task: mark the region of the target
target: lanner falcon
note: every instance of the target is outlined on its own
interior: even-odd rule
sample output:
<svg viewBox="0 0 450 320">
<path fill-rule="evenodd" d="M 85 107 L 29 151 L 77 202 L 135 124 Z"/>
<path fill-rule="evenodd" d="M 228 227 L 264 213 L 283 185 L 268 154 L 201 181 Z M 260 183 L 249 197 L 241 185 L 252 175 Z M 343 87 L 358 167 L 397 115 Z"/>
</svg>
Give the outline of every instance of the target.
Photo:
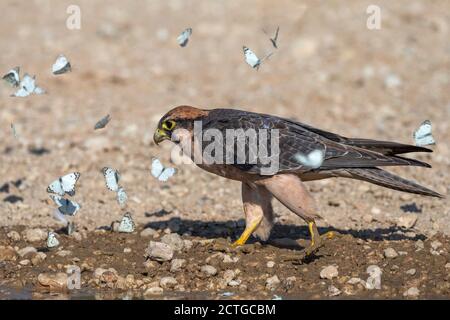
<svg viewBox="0 0 450 320">
<path fill-rule="evenodd" d="M 433 152 L 430 149 L 393 142 L 356 138 L 348 138 L 295 121 L 275 116 L 232 109 L 216 109 L 208 110 L 187 106 L 180 106 L 171 110 L 162 117 L 154 134 L 154 140 L 157 145 L 164 140 L 170 140 L 181 148 L 186 155 L 190 156 L 199 167 L 207 171 L 224 177 L 242 182 L 242 197 L 246 223 L 245 230 L 233 246 L 244 245 L 252 233 L 264 241 L 268 239 L 274 223 L 271 201 L 273 196 L 289 209 L 307 222 L 311 237 L 311 246 L 305 250 L 306 256 L 319 248 L 325 235 L 320 236 L 314 219 L 317 215 L 313 198 L 302 182 L 334 177 L 343 177 L 361 180 L 392 189 L 426 196 L 443 197 L 442 195 L 413 182 L 378 168 L 386 166 L 409 166 L 432 167 L 426 163 L 398 155 L 413 152 Z M 233 161 L 213 163 L 207 161 L 199 161 L 198 153 L 201 159 L 202 153 L 194 152 L 195 146 L 203 151 L 211 142 L 194 133 L 195 122 L 201 123 L 203 132 L 213 129 L 224 134 L 228 129 L 261 131 L 278 129 L 278 171 L 268 174 L 263 171 L 265 164 L 259 159 L 250 159 L 250 145 L 245 148 L 245 161 L 236 161 L 236 154 Z M 309 154 L 315 150 L 323 150 L 323 161 L 319 167 L 312 169 L 296 160 L 296 153 Z"/>
</svg>

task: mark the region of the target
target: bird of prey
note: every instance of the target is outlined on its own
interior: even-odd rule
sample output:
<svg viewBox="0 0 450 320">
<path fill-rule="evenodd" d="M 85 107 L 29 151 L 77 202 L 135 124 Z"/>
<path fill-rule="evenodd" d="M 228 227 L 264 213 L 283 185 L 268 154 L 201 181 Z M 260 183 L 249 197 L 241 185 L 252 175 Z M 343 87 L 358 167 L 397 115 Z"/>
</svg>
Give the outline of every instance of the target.
<svg viewBox="0 0 450 320">
<path fill-rule="evenodd" d="M 313 253 L 322 245 L 325 235 L 320 236 L 314 219 L 318 216 L 313 199 L 303 182 L 334 177 L 341 177 L 357 179 L 395 190 L 433 197 L 444 197 L 438 193 L 418 184 L 388 172 L 380 168 L 388 166 L 409 166 L 432 167 L 426 163 L 400 155 L 412 152 L 433 152 L 430 149 L 393 142 L 356 138 L 348 138 L 295 121 L 275 116 L 232 109 L 201 109 L 189 106 L 178 106 L 165 114 L 160 120 L 154 135 L 154 140 L 157 145 L 164 140 L 170 140 L 181 148 L 186 155 L 190 156 L 199 167 L 207 171 L 242 183 L 242 197 L 246 223 L 245 230 L 233 246 L 244 245 L 252 233 L 264 241 L 268 239 L 274 222 L 271 200 L 275 198 L 307 223 L 311 237 L 311 244 L 305 251 L 306 255 Z M 263 170 L 267 168 L 267 163 L 258 158 L 250 160 L 253 141 L 244 137 L 247 145 L 244 149 L 244 161 L 239 161 L 234 153 L 230 161 L 215 162 L 202 161 L 211 139 L 206 139 L 202 134 L 196 135 L 195 129 L 196 123 L 201 123 L 203 132 L 210 130 L 222 133 L 226 138 L 226 132 L 231 129 L 239 131 L 253 130 L 258 133 L 267 130 L 273 133 L 266 136 L 269 141 L 276 130 L 278 137 L 278 150 L 273 152 L 278 158 L 278 170 L 269 174 Z M 310 168 L 296 160 L 298 153 L 309 154 L 315 150 L 322 150 L 323 160 L 318 168 Z M 222 145 L 223 157 L 227 157 L 227 150 L 236 152 L 236 148 L 227 149 Z M 227 144 L 222 139 L 218 143 Z"/>
</svg>

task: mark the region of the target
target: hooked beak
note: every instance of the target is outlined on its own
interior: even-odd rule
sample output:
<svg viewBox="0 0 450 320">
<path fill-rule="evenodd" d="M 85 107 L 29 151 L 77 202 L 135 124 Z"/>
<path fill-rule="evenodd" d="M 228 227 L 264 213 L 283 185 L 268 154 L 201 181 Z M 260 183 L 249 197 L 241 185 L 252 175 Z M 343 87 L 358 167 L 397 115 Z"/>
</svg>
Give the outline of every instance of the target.
<svg viewBox="0 0 450 320">
<path fill-rule="evenodd" d="M 154 141 L 156 145 L 157 145 L 164 140 L 170 140 L 170 138 L 168 134 L 163 130 L 158 128 L 155 132 L 153 138 Z"/>
</svg>

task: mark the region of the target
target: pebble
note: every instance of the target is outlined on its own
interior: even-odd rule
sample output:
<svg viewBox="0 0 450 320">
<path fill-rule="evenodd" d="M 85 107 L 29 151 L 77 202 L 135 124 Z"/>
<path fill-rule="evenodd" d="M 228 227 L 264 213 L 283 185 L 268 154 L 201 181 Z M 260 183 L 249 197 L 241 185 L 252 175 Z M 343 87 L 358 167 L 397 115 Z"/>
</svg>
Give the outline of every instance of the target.
<svg viewBox="0 0 450 320">
<path fill-rule="evenodd" d="M 434 251 L 435 250 L 439 249 L 442 245 L 442 243 L 436 240 L 435 239 L 432 243 L 431 241 L 431 247 Z"/>
<path fill-rule="evenodd" d="M 63 290 L 67 288 L 68 278 L 67 274 L 65 273 L 42 273 L 38 275 L 38 280 L 39 284 L 45 287 L 47 287 L 51 290 Z"/>
<path fill-rule="evenodd" d="M 13 247 L 9 246 L 0 246 L 0 261 L 15 261 L 17 257 L 16 256 L 16 252 Z"/>
<path fill-rule="evenodd" d="M 217 273 L 217 269 L 214 267 L 210 265 L 205 265 L 201 267 L 201 271 L 207 275 L 210 276 L 215 276 Z"/>
<path fill-rule="evenodd" d="M 151 259 L 154 260 L 162 262 L 165 261 L 169 261 L 173 258 L 174 252 L 172 248 L 168 244 L 160 242 L 150 241 L 149 245 L 146 250 L 146 256 Z"/>
<path fill-rule="evenodd" d="M 390 247 L 384 250 L 384 256 L 387 258 L 394 258 L 398 257 L 398 253 L 392 248 Z"/>
<path fill-rule="evenodd" d="M 19 233 L 15 231 L 10 231 L 7 235 L 8 239 L 9 239 L 16 242 L 21 240 L 21 237 Z"/>
<path fill-rule="evenodd" d="M 140 236 L 143 237 L 152 237 L 156 234 L 158 233 L 155 229 L 149 228 L 145 228 L 142 232 L 141 230 Z"/>
<path fill-rule="evenodd" d="M 329 265 L 322 269 L 320 273 L 320 278 L 330 280 L 338 276 L 338 271 L 337 267 L 333 265 Z"/>
<path fill-rule="evenodd" d="M 184 243 L 184 247 L 186 251 L 190 250 L 192 248 L 193 244 L 194 243 L 190 240 L 185 240 L 183 241 Z"/>
<path fill-rule="evenodd" d="M 182 238 L 176 233 L 165 234 L 161 239 L 161 242 L 166 244 L 170 246 L 174 251 L 182 251 L 184 247 L 184 242 Z"/>
<path fill-rule="evenodd" d="M 266 280 L 266 288 L 272 291 L 276 290 L 280 284 L 281 283 L 277 275 L 274 275 Z"/>
<path fill-rule="evenodd" d="M 174 259 L 171 261 L 171 265 L 170 272 L 177 272 L 181 270 L 184 266 L 186 264 L 186 260 L 184 259 Z"/>
<path fill-rule="evenodd" d="M 397 222 L 397 226 L 409 229 L 410 228 L 411 228 L 416 224 L 418 217 L 417 215 L 413 214 L 408 214 L 400 217 Z"/>
<path fill-rule="evenodd" d="M 131 253 L 132 251 L 132 249 L 127 247 L 123 249 L 123 252 L 126 253 Z"/>
<path fill-rule="evenodd" d="M 236 280 L 232 280 L 229 282 L 228 283 L 229 286 L 234 287 L 238 286 L 240 285 L 242 281 L 238 279 Z"/>
<path fill-rule="evenodd" d="M 144 292 L 144 296 L 159 295 L 163 294 L 164 289 L 158 286 L 154 286 L 156 287 L 151 287 L 149 288 Z"/>
<path fill-rule="evenodd" d="M 273 268 L 275 266 L 275 262 L 273 261 L 268 261 L 266 264 L 267 267 L 269 268 Z"/>
<path fill-rule="evenodd" d="M 411 275 L 415 275 L 416 273 L 416 269 L 413 268 L 408 270 L 407 269 L 406 274 Z"/>
<path fill-rule="evenodd" d="M 17 254 L 18 253 L 20 257 L 25 257 L 27 255 L 32 254 L 37 252 L 37 249 L 33 247 L 29 246 L 24 248 L 23 248 L 19 250 L 18 250 Z"/>
<path fill-rule="evenodd" d="M 73 253 L 69 250 L 61 250 L 57 252 L 56 255 L 61 257 L 65 257 L 70 255 Z"/>
<path fill-rule="evenodd" d="M 337 296 L 341 294 L 341 290 L 340 290 L 336 287 L 332 285 L 331 284 L 328 288 L 329 296 Z"/>
<path fill-rule="evenodd" d="M 31 259 L 31 261 L 33 265 L 37 265 L 46 259 L 47 255 L 45 253 L 41 252 L 37 252 Z"/>
<path fill-rule="evenodd" d="M 165 276 L 167 277 L 162 277 L 160 281 L 160 286 L 164 289 L 171 288 L 175 287 L 178 283 L 176 279 L 175 278 L 170 276 Z"/>
<path fill-rule="evenodd" d="M 38 228 L 34 228 L 36 229 L 29 229 L 25 230 L 23 234 L 26 241 L 31 242 L 45 241 L 47 238 L 47 232 L 42 229 Z"/>
<path fill-rule="evenodd" d="M 347 281 L 348 284 L 350 284 L 354 285 L 362 282 L 363 280 L 359 278 L 355 277 L 352 278 Z"/>
<path fill-rule="evenodd" d="M 233 270 L 229 269 L 227 271 L 226 269 L 223 275 L 223 278 L 226 284 L 228 284 L 235 278 L 236 274 Z"/>
<path fill-rule="evenodd" d="M 229 255 L 228 254 L 224 254 L 223 257 L 223 263 L 234 263 L 238 262 L 239 258 L 237 257 L 233 257 L 233 258 Z"/>
<path fill-rule="evenodd" d="M 450 269 L 450 262 L 448 263 L 446 263 L 445 267 L 446 269 Z"/>
<path fill-rule="evenodd" d="M 420 250 L 424 249 L 424 242 L 421 240 L 417 240 L 415 244 L 416 250 L 416 251 L 420 251 Z"/>
<path fill-rule="evenodd" d="M 412 287 L 410 288 L 406 291 L 405 291 L 403 295 L 406 297 L 415 297 L 419 296 L 420 292 L 418 288 L 416 287 Z"/>
<path fill-rule="evenodd" d="M 381 210 L 379 209 L 380 208 L 374 207 L 371 209 L 371 213 L 374 215 L 379 215 L 381 212 Z"/>
<path fill-rule="evenodd" d="M 23 266 L 27 266 L 31 263 L 29 259 L 25 259 L 23 260 L 22 260 L 18 263 Z"/>
</svg>

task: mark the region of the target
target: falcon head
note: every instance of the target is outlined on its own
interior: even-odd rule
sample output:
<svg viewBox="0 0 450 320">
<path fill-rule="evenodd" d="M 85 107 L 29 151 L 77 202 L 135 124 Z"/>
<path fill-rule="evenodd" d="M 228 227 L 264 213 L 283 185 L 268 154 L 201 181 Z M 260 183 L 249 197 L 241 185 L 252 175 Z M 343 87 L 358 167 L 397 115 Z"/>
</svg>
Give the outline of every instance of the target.
<svg viewBox="0 0 450 320">
<path fill-rule="evenodd" d="M 199 120 L 205 117 L 209 114 L 209 110 L 204 110 L 189 106 L 179 106 L 174 108 L 165 114 L 160 120 L 156 129 L 153 137 L 154 141 L 157 145 L 161 142 L 165 140 L 170 140 L 174 142 L 179 141 L 174 133 L 176 130 L 183 129 L 192 132 L 195 120 Z"/>
</svg>

